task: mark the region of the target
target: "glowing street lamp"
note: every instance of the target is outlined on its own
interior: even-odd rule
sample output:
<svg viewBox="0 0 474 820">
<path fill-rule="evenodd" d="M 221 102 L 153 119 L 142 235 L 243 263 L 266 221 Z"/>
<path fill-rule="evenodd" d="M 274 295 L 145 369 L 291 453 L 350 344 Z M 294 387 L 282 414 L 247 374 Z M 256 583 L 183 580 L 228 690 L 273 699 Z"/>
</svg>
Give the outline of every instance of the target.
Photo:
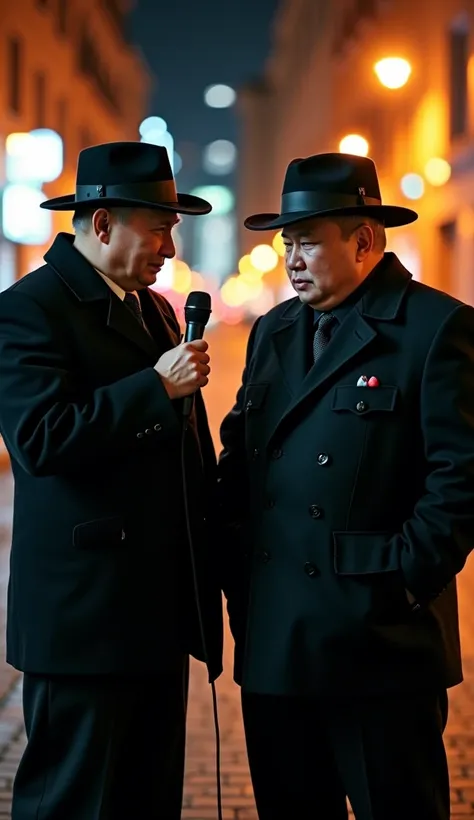
<svg viewBox="0 0 474 820">
<path fill-rule="evenodd" d="M 369 144 L 365 138 L 357 134 L 349 134 L 342 139 L 339 145 L 340 152 L 359 156 L 367 156 L 369 151 Z"/>
<path fill-rule="evenodd" d="M 398 89 L 402 87 L 407 83 L 412 71 L 410 63 L 406 59 L 395 57 L 388 57 L 377 62 L 374 66 L 374 70 L 381 84 L 388 89 Z"/>
</svg>

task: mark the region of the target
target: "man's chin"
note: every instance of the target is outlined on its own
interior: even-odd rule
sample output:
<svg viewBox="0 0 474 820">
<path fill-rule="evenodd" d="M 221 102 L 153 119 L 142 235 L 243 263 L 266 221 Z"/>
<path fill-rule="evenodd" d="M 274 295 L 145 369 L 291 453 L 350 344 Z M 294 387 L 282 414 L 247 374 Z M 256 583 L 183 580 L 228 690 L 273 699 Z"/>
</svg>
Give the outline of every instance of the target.
<svg viewBox="0 0 474 820">
<path fill-rule="evenodd" d="M 141 287 L 148 287 L 156 283 L 158 272 L 151 269 L 148 269 L 140 275 L 137 280 Z"/>
</svg>

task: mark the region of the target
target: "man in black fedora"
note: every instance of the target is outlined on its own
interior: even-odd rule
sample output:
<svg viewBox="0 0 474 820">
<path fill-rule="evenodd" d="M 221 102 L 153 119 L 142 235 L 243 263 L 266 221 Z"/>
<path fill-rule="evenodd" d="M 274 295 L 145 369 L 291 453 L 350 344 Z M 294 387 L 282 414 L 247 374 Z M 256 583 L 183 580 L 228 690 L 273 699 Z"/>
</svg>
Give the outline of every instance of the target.
<svg viewBox="0 0 474 820">
<path fill-rule="evenodd" d="M 346 795 L 358 820 L 449 820 L 449 782 L 442 736 L 447 716 L 447 689 L 462 680 L 455 580 L 474 544 L 474 312 L 471 307 L 415 281 L 393 253 L 385 253 L 385 228 L 413 223 L 417 214 L 405 208 L 382 205 L 375 167 L 370 159 L 340 154 L 325 154 L 293 161 L 287 170 L 280 214 L 256 214 L 245 221 L 249 230 L 283 229 L 287 273 L 297 294 L 256 321 L 250 336 L 242 385 L 221 429 L 223 449 L 219 465 L 221 505 L 234 550 L 228 557 L 226 592 L 236 647 L 235 677 L 242 686 L 243 711 L 251 771 L 260 820 L 283 818 L 342 820 L 347 818 Z"/>
<path fill-rule="evenodd" d="M 165 260 L 175 256 L 172 232 L 180 214 L 201 215 L 212 210 L 208 202 L 176 191 L 166 149 L 142 142 L 97 144 L 79 154 L 76 194 L 43 202 L 45 209 L 74 211 L 75 235 L 59 234 L 45 256 L 45 264 L 0 295 L 0 428 L 10 456 L 16 484 L 7 631 L 7 661 L 24 673 L 24 712 L 28 741 L 14 784 L 12 820 L 130 820 L 136 818 L 177 820 L 181 814 L 188 665 L 189 654 L 207 662 L 210 681 L 221 672 L 221 600 L 206 519 L 215 481 L 215 458 L 200 389 L 208 383 L 209 361 L 206 342 L 180 343 L 180 328 L 169 302 L 150 288 Z M 183 495 L 182 459 L 186 469 L 196 578 L 194 582 Z M 183 440 L 182 398 L 195 395 L 194 410 Z M 198 601 L 202 612 L 205 642 L 199 629 Z"/>
</svg>

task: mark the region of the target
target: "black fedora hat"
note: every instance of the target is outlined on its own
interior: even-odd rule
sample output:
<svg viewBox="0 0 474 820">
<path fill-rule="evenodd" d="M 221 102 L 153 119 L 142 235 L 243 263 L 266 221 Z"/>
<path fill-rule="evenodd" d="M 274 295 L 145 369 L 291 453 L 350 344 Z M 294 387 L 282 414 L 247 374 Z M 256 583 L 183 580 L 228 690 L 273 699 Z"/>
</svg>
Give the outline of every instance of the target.
<svg viewBox="0 0 474 820">
<path fill-rule="evenodd" d="M 265 213 L 252 215 L 245 219 L 244 226 L 251 230 L 258 231 L 277 229 L 289 224 L 318 216 L 364 215 L 381 221 L 387 228 L 405 225 L 414 222 L 418 216 L 415 211 L 401 206 L 383 205 L 375 164 L 371 159 L 354 155 L 339 153 L 326 153 L 293 160 L 288 166 L 283 187 L 281 203 L 281 213 Z"/>
<path fill-rule="evenodd" d="M 85 206 L 90 207 L 120 206 L 162 209 L 182 214 L 201 215 L 209 213 L 212 209 L 211 204 L 205 200 L 189 194 L 177 193 L 175 183 L 166 148 L 152 144 L 138 142 L 118 142 L 95 145 L 81 151 L 78 160 L 75 194 L 58 197 L 40 203 L 42 208 L 58 211 L 76 210 Z"/>
</svg>

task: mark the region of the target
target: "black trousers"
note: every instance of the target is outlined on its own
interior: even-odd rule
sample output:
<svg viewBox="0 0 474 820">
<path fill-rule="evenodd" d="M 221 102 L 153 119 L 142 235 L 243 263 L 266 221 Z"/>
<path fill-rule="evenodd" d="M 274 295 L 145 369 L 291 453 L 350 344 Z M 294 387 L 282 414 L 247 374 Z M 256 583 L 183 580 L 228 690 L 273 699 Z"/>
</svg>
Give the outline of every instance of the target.
<svg viewBox="0 0 474 820">
<path fill-rule="evenodd" d="M 431 693 L 341 701 L 321 701 L 242 693 L 245 730 L 250 767 L 258 812 L 259 820 L 347 820 L 346 795 L 350 802 L 357 820 L 450 820 L 448 769 L 442 735 L 447 719 L 447 696 L 444 691 L 439 697 Z"/>
<path fill-rule="evenodd" d="M 102 677 L 47 678 L 25 674 L 23 688 L 24 713 L 28 742 L 16 776 L 13 793 L 12 820 L 143 820 L 179 820 L 181 813 L 184 767 L 185 728 L 188 684 L 188 658 L 184 659 L 170 674 L 142 679 Z"/>
</svg>

